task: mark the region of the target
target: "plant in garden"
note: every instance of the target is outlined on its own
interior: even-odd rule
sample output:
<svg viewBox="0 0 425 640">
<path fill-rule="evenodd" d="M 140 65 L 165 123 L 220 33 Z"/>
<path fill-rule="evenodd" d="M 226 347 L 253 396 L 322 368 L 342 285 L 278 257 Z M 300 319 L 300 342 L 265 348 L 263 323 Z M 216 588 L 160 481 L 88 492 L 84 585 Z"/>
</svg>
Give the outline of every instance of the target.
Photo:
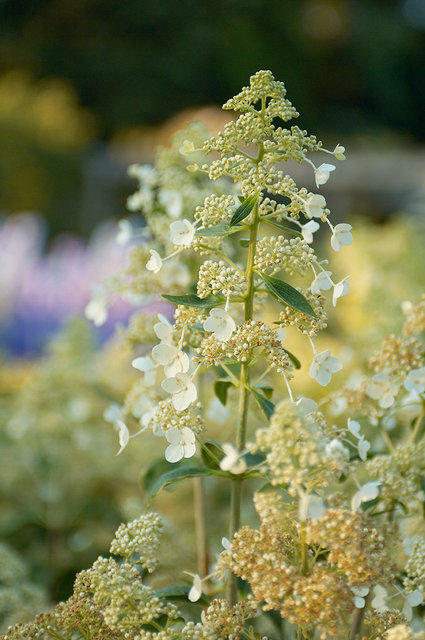
<svg viewBox="0 0 425 640">
<path fill-rule="evenodd" d="M 11 629 L 4 638 L 100 638 L 144 640 L 425 640 L 421 617 L 425 584 L 424 458 L 425 374 L 425 302 L 403 305 L 407 318 L 402 337 L 390 336 L 371 361 L 372 375 L 363 377 L 355 388 L 345 386 L 319 401 L 293 393 L 293 379 L 302 365 L 282 330 L 298 330 L 312 347 L 309 376 L 324 388 L 343 365 L 328 349 L 319 352 L 315 340 L 327 324 L 324 291 L 332 291 L 332 305 L 349 292 L 348 276 L 337 282 L 311 245 L 321 223 L 330 228 L 330 245 L 337 253 L 353 241 L 349 223 L 332 224 L 324 195 L 299 187 L 281 168 L 282 161 L 306 162 L 312 167 L 317 190 L 326 183 L 335 165 L 313 163 L 309 155 L 320 151 L 343 161 L 345 148 L 324 149 L 322 143 L 296 126 L 288 128 L 277 124 L 298 116 L 282 85 L 266 70 L 253 75 L 248 86 L 223 106 L 240 114 L 216 136 L 205 140 L 178 139 L 179 158 L 173 156 L 175 171 L 143 167 L 131 168 L 141 181 L 140 195 L 130 201 L 130 208 L 143 208 L 152 240 L 134 250 L 122 291 L 143 294 L 156 289 L 175 307 L 173 321 L 160 313 L 152 329 L 141 315 L 129 329 L 130 340 L 146 343 L 132 364 L 141 374 L 122 406 L 108 412 L 107 417 L 118 428 L 121 454 L 137 434 L 151 429 L 163 446 L 164 457 L 150 466 L 143 479 L 150 500 L 163 488 L 195 477 L 195 517 L 202 541 L 200 569 L 191 586 L 177 584 L 155 591 L 147 576 L 157 566 L 161 519 L 151 512 L 119 528 L 109 551 L 121 560 L 99 558 L 92 568 L 78 576 L 72 598 L 32 624 Z M 222 544 L 216 563 L 211 567 L 207 551 L 202 482 L 214 478 L 230 488 L 229 530 L 221 532 Z M 205 434 L 210 412 L 205 406 L 210 386 L 223 408 L 231 407 L 226 419 L 227 434 L 222 444 Z M 206 177 L 225 186 L 194 206 L 193 219 L 182 217 L 184 191 L 174 188 L 181 179 L 196 200 L 195 176 L 204 190 Z M 259 523 L 250 518 L 240 526 L 244 488 L 245 502 L 252 496 Z M 166 175 L 175 193 L 164 195 Z M 167 268 L 181 258 L 184 269 Z M 190 268 L 196 276 L 191 288 Z"/>
</svg>

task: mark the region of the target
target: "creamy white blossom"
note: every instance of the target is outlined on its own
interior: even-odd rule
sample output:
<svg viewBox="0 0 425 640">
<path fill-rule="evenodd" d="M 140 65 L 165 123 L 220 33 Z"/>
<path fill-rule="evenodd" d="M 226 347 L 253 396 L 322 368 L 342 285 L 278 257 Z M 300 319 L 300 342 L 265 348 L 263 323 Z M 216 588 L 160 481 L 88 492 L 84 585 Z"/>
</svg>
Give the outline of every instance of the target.
<svg viewBox="0 0 425 640">
<path fill-rule="evenodd" d="M 332 301 L 334 307 L 335 307 L 338 299 L 348 294 L 350 289 L 350 286 L 347 280 L 351 276 L 347 276 L 341 281 L 334 285 Z"/>
<path fill-rule="evenodd" d="M 167 213 L 170 217 L 175 219 L 180 217 L 183 211 L 183 200 L 181 194 L 177 190 L 164 188 L 159 190 L 158 199 L 159 203 L 164 207 Z"/>
<path fill-rule="evenodd" d="M 373 590 L 374 594 L 374 597 L 371 602 L 371 606 L 376 610 L 381 613 L 387 610 L 388 608 L 386 605 L 388 594 L 386 589 L 380 585 L 376 585 Z"/>
<path fill-rule="evenodd" d="M 309 222 L 303 225 L 302 224 L 301 230 L 302 236 L 305 241 L 310 245 L 313 241 L 313 235 L 320 227 L 319 223 L 318 223 L 314 220 L 310 220 Z"/>
<path fill-rule="evenodd" d="M 358 510 L 360 506 L 363 502 L 368 502 L 374 500 L 379 494 L 379 487 L 381 483 L 376 481 L 372 481 L 363 485 L 355 494 L 352 499 L 351 504 L 351 508 L 354 512 Z"/>
<path fill-rule="evenodd" d="M 236 324 L 231 316 L 226 310 L 219 308 L 212 308 L 209 313 L 209 317 L 204 321 L 203 326 L 206 332 L 213 332 L 218 341 L 227 342 L 236 328 Z"/>
<path fill-rule="evenodd" d="M 144 373 L 144 382 L 147 387 L 155 385 L 156 375 L 156 366 L 150 357 L 146 356 L 147 357 L 138 357 L 132 361 L 132 366 L 138 370 Z"/>
<path fill-rule="evenodd" d="M 202 580 L 200 576 L 196 574 L 196 575 L 193 576 L 193 581 L 191 589 L 189 591 L 188 595 L 188 599 L 192 602 L 197 602 L 200 598 L 202 594 Z"/>
<path fill-rule="evenodd" d="M 358 447 L 359 457 L 360 455 L 361 460 L 365 461 L 367 458 L 367 453 L 369 450 L 371 446 L 370 442 L 369 442 L 365 439 L 363 435 L 359 438 L 359 439 L 357 447 Z"/>
<path fill-rule="evenodd" d="M 300 521 L 303 522 L 309 519 L 313 520 L 317 520 L 323 516 L 326 511 L 326 506 L 322 497 L 317 495 L 312 494 L 302 493 L 300 497 L 299 505 L 298 510 L 298 516 Z"/>
<path fill-rule="evenodd" d="M 128 211 L 138 211 L 143 210 L 150 211 L 152 207 L 153 203 L 153 194 L 150 188 L 143 186 L 143 187 L 127 198 L 126 204 Z"/>
<path fill-rule="evenodd" d="M 316 294 L 323 290 L 329 290 L 333 285 L 331 278 L 333 272 L 324 270 L 318 273 L 315 277 L 312 283 L 310 288 L 312 293 Z"/>
<path fill-rule="evenodd" d="M 142 183 L 149 187 L 155 187 L 158 181 L 158 173 L 156 169 L 150 165 L 133 164 L 128 167 L 127 172 L 129 176 L 138 179 Z"/>
<path fill-rule="evenodd" d="M 367 394 L 373 399 L 379 400 L 379 405 L 383 408 L 389 408 L 394 402 L 395 396 L 398 391 L 398 386 L 390 377 L 386 372 L 382 371 L 374 375 L 371 380 L 366 389 Z"/>
<path fill-rule="evenodd" d="M 186 373 L 189 369 L 190 360 L 187 354 L 176 347 L 172 345 L 163 342 L 152 349 L 152 359 L 158 364 L 164 366 L 164 372 L 167 378 L 171 378 L 181 372 Z"/>
<path fill-rule="evenodd" d="M 196 401 L 197 397 L 197 390 L 195 385 L 192 380 L 191 376 L 186 373 L 177 373 L 174 377 L 166 378 L 162 383 L 162 388 L 168 393 L 172 394 L 172 401 L 174 408 L 178 411 L 182 411 L 188 407 L 192 403 Z"/>
<path fill-rule="evenodd" d="M 350 418 L 348 418 L 347 425 L 347 427 L 351 434 L 355 436 L 356 438 L 360 438 L 360 425 L 357 421 L 353 420 Z"/>
<path fill-rule="evenodd" d="M 151 248 L 150 252 L 151 256 L 146 264 L 146 269 L 153 272 L 153 273 L 157 273 L 161 270 L 162 266 L 162 261 L 161 257 L 157 251 Z"/>
<path fill-rule="evenodd" d="M 298 408 L 299 413 L 301 417 L 306 417 L 318 409 L 318 404 L 314 400 L 302 396 L 298 396 L 298 398 L 295 404 Z"/>
<path fill-rule="evenodd" d="M 220 468 L 224 471 L 228 471 L 233 474 L 237 475 L 245 472 L 247 467 L 246 463 L 242 455 L 232 444 L 228 443 L 224 443 L 222 447 L 225 454 L 220 463 Z"/>
<path fill-rule="evenodd" d="M 172 338 L 173 328 L 171 324 L 167 318 L 163 314 L 159 313 L 157 315 L 159 322 L 155 323 L 153 328 L 156 335 L 161 342 L 169 343 Z"/>
<path fill-rule="evenodd" d="M 195 228 L 193 224 L 186 219 L 178 220 L 170 224 L 171 239 L 174 244 L 178 246 L 190 246 L 192 242 L 195 235 Z"/>
<path fill-rule="evenodd" d="M 411 392 L 413 391 L 419 394 L 425 393 L 425 367 L 421 367 L 421 368 L 410 371 L 406 378 L 404 382 L 404 386 L 407 391 Z"/>
<path fill-rule="evenodd" d="M 321 218 L 324 213 L 324 209 L 326 206 L 326 200 L 322 195 L 318 194 L 311 194 L 305 202 L 305 212 L 307 217 L 314 218 Z"/>
<path fill-rule="evenodd" d="M 131 240 L 133 233 L 133 228 L 129 220 L 125 219 L 121 219 L 118 223 L 119 230 L 116 239 L 117 244 L 121 245 L 125 245 Z"/>
<path fill-rule="evenodd" d="M 338 160 L 342 161 L 345 160 L 345 147 L 339 144 L 335 147 L 335 148 L 333 152 L 334 157 Z"/>
<path fill-rule="evenodd" d="M 107 307 L 106 302 L 103 297 L 99 296 L 95 296 L 86 306 L 84 312 L 87 319 L 91 320 L 96 327 L 102 326 L 106 322 L 108 315 Z"/>
<path fill-rule="evenodd" d="M 188 155 L 192 154 L 195 150 L 194 144 L 191 140 L 185 139 L 179 149 L 179 152 L 183 155 Z"/>
<path fill-rule="evenodd" d="M 326 163 L 322 163 L 315 171 L 315 176 L 316 186 L 319 187 L 324 184 L 329 180 L 330 174 L 332 172 L 336 169 L 336 165 Z"/>
<path fill-rule="evenodd" d="M 196 439 L 192 430 L 188 427 L 183 427 L 181 430 L 174 427 L 165 432 L 165 438 L 170 443 L 166 450 L 165 455 L 166 460 L 171 463 L 175 463 L 179 461 L 183 458 L 190 458 L 196 453 Z"/>
<path fill-rule="evenodd" d="M 311 364 L 309 373 L 310 377 L 314 379 L 322 386 L 326 386 L 331 380 L 332 374 L 342 369 L 342 364 L 339 359 L 331 355 L 329 348 L 321 353 L 315 354 L 312 364 Z"/>
<path fill-rule="evenodd" d="M 116 422 L 116 425 L 119 431 L 119 440 L 120 448 L 116 455 L 120 455 L 124 449 L 127 445 L 130 437 L 128 429 L 126 425 L 122 420 L 118 419 Z"/>
<path fill-rule="evenodd" d="M 351 591 L 352 591 L 355 597 L 354 599 L 354 603 L 356 607 L 361 609 L 365 607 L 365 596 L 367 596 L 369 592 L 369 587 L 351 587 Z"/>
<path fill-rule="evenodd" d="M 337 252 L 341 249 L 343 245 L 352 245 L 353 239 L 351 232 L 352 226 L 347 223 L 340 223 L 335 226 L 332 231 L 331 244 L 332 248 Z"/>
</svg>

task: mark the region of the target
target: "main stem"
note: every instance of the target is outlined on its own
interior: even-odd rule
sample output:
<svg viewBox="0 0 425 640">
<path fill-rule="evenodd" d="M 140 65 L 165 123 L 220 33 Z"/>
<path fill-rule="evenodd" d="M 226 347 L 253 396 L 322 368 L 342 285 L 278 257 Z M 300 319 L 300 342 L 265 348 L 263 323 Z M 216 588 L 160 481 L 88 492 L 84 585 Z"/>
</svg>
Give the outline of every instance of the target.
<svg viewBox="0 0 425 640">
<path fill-rule="evenodd" d="M 247 292 L 245 301 L 244 318 L 246 322 L 253 318 L 254 290 L 254 264 L 258 226 L 259 222 L 259 211 L 257 202 L 253 210 L 253 219 L 250 230 L 250 241 L 246 271 L 247 287 Z M 244 449 L 246 442 L 246 435 L 248 420 L 249 392 L 248 388 L 250 376 L 249 367 L 248 363 L 241 364 L 239 395 L 238 423 L 236 437 L 236 447 L 240 452 Z M 242 480 L 236 476 L 231 485 L 231 493 L 229 538 L 232 539 L 234 534 L 240 527 L 240 518 L 242 494 Z M 232 607 L 237 601 L 237 577 L 231 573 L 228 580 L 226 597 L 229 603 Z"/>
</svg>

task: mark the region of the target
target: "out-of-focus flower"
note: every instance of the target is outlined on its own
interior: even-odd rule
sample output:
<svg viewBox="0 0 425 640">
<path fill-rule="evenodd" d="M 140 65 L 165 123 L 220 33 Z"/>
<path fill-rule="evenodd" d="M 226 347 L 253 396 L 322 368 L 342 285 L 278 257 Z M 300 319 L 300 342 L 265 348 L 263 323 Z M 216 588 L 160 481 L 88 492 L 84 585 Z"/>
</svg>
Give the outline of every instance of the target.
<svg viewBox="0 0 425 640">
<path fill-rule="evenodd" d="M 295 404 L 298 408 L 301 417 L 306 417 L 315 411 L 318 407 L 317 403 L 312 399 L 301 396 L 299 396 Z"/>
<path fill-rule="evenodd" d="M 125 219 L 121 219 L 118 223 L 119 232 L 116 237 L 117 244 L 122 245 L 126 245 L 131 239 L 133 235 L 133 228 L 129 220 Z"/>
<path fill-rule="evenodd" d="M 366 389 L 367 394 L 373 399 L 379 400 L 379 405 L 383 408 L 389 408 L 394 402 L 395 396 L 398 391 L 398 386 L 390 377 L 386 372 L 382 371 L 374 375 L 371 380 Z"/>
<path fill-rule="evenodd" d="M 153 272 L 153 273 L 157 273 L 161 270 L 162 266 L 162 261 L 161 257 L 157 251 L 151 248 L 150 252 L 151 256 L 146 264 L 146 269 Z"/>
<path fill-rule="evenodd" d="M 160 204 L 164 207 L 168 214 L 172 218 L 178 218 L 181 216 L 183 209 L 183 202 L 181 194 L 177 191 L 173 189 L 168 189 L 164 188 L 159 190 L 158 200 Z"/>
<path fill-rule="evenodd" d="M 138 357 L 132 361 L 132 366 L 138 370 L 144 373 L 144 382 L 146 386 L 152 386 L 155 384 L 156 374 L 156 368 L 150 357 Z"/>
<path fill-rule="evenodd" d="M 411 370 L 408 374 L 404 382 L 404 386 L 407 391 L 411 392 L 413 391 L 422 395 L 425 391 L 425 367 L 418 368 L 420 369 Z"/>
<path fill-rule="evenodd" d="M 331 380 L 332 374 L 342 369 L 342 364 L 339 359 L 332 355 L 329 349 L 315 355 L 311 365 L 309 374 L 311 378 L 315 379 L 321 386 L 327 386 Z"/>
<path fill-rule="evenodd" d="M 188 458 L 192 457 L 196 451 L 196 440 L 193 432 L 189 427 L 184 427 L 181 430 L 174 427 L 165 432 L 165 438 L 170 443 L 166 450 L 165 455 L 166 460 L 171 463 L 175 463 L 181 460 L 183 457 Z"/>
<path fill-rule="evenodd" d="M 224 471 L 228 471 L 233 474 L 238 475 L 245 472 L 247 467 L 246 462 L 239 451 L 230 443 L 223 443 L 223 450 L 225 455 L 220 462 L 220 468 Z"/>
<path fill-rule="evenodd" d="M 108 315 L 107 307 L 106 302 L 104 298 L 100 296 L 95 296 L 86 306 L 84 312 L 87 319 L 91 320 L 96 327 L 100 327 L 106 322 Z"/>
<path fill-rule="evenodd" d="M 195 150 L 194 144 L 192 141 L 185 139 L 179 149 L 179 152 L 183 155 L 188 155 L 192 154 Z"/>
<path fill-rule="evenodd" d="M 317 520 L 323 516 L 326 511 L 326 506 L 322 497 L 317 495 L 311 494 L 303 493 L 300 499 L 298 511 L 299 520 L 303 522 L 309 519 L 313 520 Z"/>
<path fill-rule="evenodd" d="M 374 594 L 374 597 L 371 602 L 371 606 L 379 612 L 381 613 L 387 610 L 388 608 L 386 605 L 388 594 L 386 589 L 380 585 L 376 585 L 373 590 Z"/>
<path fill-rule="evenodd" d="M 322 163 L 315 171 L 315 177 L 316 185 L 318 188 L 329 180 L 330 174 L 332 172 L 336 169 L 335 165 L 330 164 L 326 163 Z"/>
</svg>

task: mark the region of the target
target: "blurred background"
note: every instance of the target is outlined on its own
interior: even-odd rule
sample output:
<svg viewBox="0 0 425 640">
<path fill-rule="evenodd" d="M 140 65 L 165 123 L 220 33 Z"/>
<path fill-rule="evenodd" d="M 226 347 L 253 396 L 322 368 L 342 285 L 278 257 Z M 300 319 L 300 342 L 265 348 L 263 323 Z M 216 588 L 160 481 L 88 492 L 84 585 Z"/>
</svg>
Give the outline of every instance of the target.
<svg viewBox="0 0 425 640">
<path fill-rule="evenodd" d="M 115 458 L 118 439 L 101 415 L 111 401 L 121 402 L 128 385 L 130 353 L 113 343 L 96 350 L 97 339 L 106 340 L 118 322 L 125 323 L 130 309 L 123 302 L 111 309 L 107 323 L 96 336 L 82 319 L 68 326 L 70 319 L 81 316 L 93 286 L 121 271 L 127 252 L 115 243 L 116 221 L 126 215 L 125 201 L 136 185 L 125 173 L 129 163 L 152 163 L 156 145 L 167 145 L 173 133 L 194 119 L 203 120 L 214 132 L 229 118 L 221 115 L 220 105 L 246 85 L 255 70 L 269 69 L 286 84 L 289 97 L 302 114 L 297 124 L 315 134 L 332 150 L 338 142 L 347 148 L 347 157 L 323 189 L 335 219 L 353 224 L 355 243 L 333 258 L 332 268 L 342 275 L 352 272 L 352 294 L 339 305 L 332 321 L 332 349 L 348 360 L 365 352 L 387 331 L 396 330 L 401 320 L 400 303 L 406 298 L 418 299 L 425 288 L 425 0 L 73 0 L 0 0 L 0 438 L 4 459 L 0 465 L 0 537 L 7 546 L 0 551 L 16 569 L 0 573 L 0 628 L 16 618 L 26 601 L 36 610 L 45 602 L 68 596 L 74 573 L 105 552 L 114 529 L 121 520 L 137 515 L 143 507 L 136 478 L 156 445 L 136 441 L 126 457 Z M 302 185 L 307 174 L 301 166 L 289 170 Z M 28 584 L 23 591 L 9 577 L 27 575 Z"/>
</svg>

